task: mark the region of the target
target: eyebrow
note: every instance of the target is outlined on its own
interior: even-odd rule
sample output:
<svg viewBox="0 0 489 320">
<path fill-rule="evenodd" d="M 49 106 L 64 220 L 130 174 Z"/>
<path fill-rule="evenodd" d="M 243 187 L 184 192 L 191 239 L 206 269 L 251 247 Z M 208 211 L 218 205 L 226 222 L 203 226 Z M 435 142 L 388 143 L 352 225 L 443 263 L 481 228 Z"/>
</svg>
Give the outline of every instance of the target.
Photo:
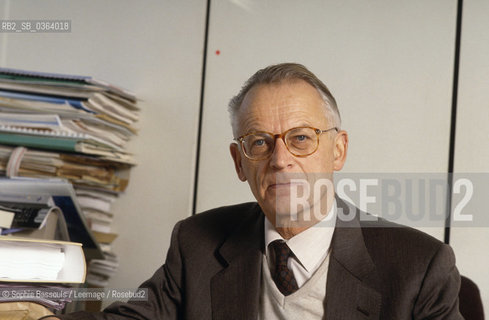
<svg viewBox="0 0 489 320">
<path fill-rule="evenodd" d="M 289 128 L 281 132 L 281 133 L 291 129 L 293 128 L 302 127 L 311 127 L 312 125 L 313 124 L 303 122 L 297 125 L 292 126 Z M 243 135 L 251 133 L 260 132 L 269 132 L 269 131 L 264 130 L 260 129 L 256 129 L 256 128 L 252 126 L 252 127 L 247 130 Z M 271 132 L 270 133 L 276 134 L 272 132 Z"/>
</svg>

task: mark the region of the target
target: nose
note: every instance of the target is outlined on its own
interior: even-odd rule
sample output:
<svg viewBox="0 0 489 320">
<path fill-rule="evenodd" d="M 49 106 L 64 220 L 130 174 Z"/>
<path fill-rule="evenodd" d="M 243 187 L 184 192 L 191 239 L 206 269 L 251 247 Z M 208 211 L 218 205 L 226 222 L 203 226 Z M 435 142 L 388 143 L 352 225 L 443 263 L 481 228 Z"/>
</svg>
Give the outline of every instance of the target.
<svg viewBox="0 0 489 320">
<path fill-rule="evenodd" d="M 283 140 L 279 138 L 277 139 L 276 140 L 274 150 L 271 156 L 269 164 L 273 169 L 280 170 L 292 166 L 294 157 L 288 150 Z"/>
</svg>

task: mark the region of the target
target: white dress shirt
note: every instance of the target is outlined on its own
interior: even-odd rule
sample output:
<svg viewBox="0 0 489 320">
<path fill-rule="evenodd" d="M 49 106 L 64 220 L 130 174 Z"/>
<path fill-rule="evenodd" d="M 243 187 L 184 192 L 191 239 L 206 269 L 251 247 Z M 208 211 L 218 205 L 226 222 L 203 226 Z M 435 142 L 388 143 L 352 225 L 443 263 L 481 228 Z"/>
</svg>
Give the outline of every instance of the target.
<svg viewBox="0 0 489 320">
<path fill-rule="evenodd" d="M 323 220 L 314 225 L 289 239 L 285 240 L 276 230 L 266 217 L 264 224 L 264 229 L 266 256 L 270 270 L 274 270 L 268 246 L 272 242 L 276 240 L 283 240 L 289 247 L 293 254 L 288 260 L 288 266 L 292 271 L 296 280 L 297 284 L 299 288 L 309 279 L 319 267 L 329 253 L 332 238 L 336 222 L 336 200 L 330 210 Z"/>
</svg>

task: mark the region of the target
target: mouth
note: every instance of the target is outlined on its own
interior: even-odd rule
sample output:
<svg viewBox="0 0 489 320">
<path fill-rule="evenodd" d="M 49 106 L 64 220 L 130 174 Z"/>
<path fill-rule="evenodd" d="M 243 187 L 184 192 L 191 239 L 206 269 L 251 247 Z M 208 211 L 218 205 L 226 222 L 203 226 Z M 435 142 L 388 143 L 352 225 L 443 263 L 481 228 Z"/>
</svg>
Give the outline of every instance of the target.
<svg viewBox="0 0 489 320">
<path fill-rule="evenodd" d="M 285 189 L 289 189 L 289 190 L 293 187 L 295 188 L 300 187 L 304 185 L 304 183 L 298 182 L 281 182 L 279 183 L 275 183 L 268 185 L 267 190 L 274 191 L 272 190 Z"/>
</svg>

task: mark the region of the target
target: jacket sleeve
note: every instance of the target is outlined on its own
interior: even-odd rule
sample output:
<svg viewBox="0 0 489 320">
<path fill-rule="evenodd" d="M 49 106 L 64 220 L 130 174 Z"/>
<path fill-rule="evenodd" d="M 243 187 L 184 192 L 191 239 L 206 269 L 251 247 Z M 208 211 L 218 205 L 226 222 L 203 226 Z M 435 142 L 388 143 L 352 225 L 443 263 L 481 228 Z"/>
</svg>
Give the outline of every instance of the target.
<svg viewBox="0 0 489 320">
<path fill-rule="evenodd" d="M 104 319 L 109 320 L 136 319 L 140 320 L 145 319 L 150 320 L 165 319 L 183 319 L 182 296 L 181 292 L 182 284 L 182 265 L 178 239 L 178 235 L 181 222 L 178 222 L 172 233 L 171 242 L 165 264 L 157 270 L 151 278 L 141 284 L 140 288 L 147 288 L 147 300 L 141 301 L 130 300 L 126 303 L 116 302 L 108 306 L 103 312 L 91 313 L 82 311 L 64 315 L 57 315 L 58 319 L 69 320 L 100 320 Z M 46 317 L 40 319 L 48 319 Z"/>
<path fill-rule="evenodd" d="M 442 244 L 433 257 L 428 267 L 418 295 L 416 301 L 413 312 L 413 319 L 437 319 L 452 320 L 464 319 L 459 312 L 459 302 L 458 297 L 460 286 L 460 276 L 455 264 L 455 259 L 453 251 L 448 245 Z"/>
</svg>

